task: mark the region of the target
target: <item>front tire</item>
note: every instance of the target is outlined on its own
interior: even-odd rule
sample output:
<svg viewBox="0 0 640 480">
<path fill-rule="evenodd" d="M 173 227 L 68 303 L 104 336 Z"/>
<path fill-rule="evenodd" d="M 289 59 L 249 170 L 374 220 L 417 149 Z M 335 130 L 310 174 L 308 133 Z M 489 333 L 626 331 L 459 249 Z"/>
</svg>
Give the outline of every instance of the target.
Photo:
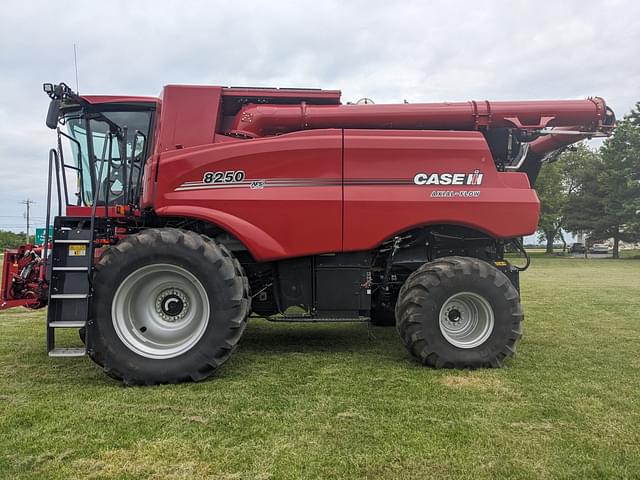
<svg viewBox="0 0 640 480">
<path fill-rule="evenodd" d="M 203 380 L 213 374 L 233 353 L 245 328 L 250 306 L 248 283 L 238 262 L 225 247 L 204 236 L 188 231 L 169 228 L 146 230 L 138 234 L 129 236 L 108 250 L 97 265 L 94 280 L 94 300 L 92 304 L 92 319 L 87 328 L 88 352 L 92 359 L 101 366 L 107 374 L 128 384 L 144 385 Z"/>
<path fill-rule="evenodd" d="M 466 257 L 445 257 L 426 264 L 411 274 L 401 289 L 396 307 L 397 329 L 408 351 L 423 364 L 438 368 L 469 368 L 502 367 L 504 359 L 515 353 L 516 345 L 522 334 L 521 323 L 523 316 L 518 292 L 506 275 L 492 265 L 478 259 Z"/>
</svg>

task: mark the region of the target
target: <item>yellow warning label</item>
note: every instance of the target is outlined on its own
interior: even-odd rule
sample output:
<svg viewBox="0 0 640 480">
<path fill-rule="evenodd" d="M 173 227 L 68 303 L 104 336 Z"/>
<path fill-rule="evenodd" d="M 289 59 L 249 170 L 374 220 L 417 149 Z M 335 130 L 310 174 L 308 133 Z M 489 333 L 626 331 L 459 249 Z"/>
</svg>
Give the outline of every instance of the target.
<svg viewBox="0 0 640 480">
<path fill-rule="evenodd" d="M 69 245 L 69 256 L 85 256 L 86 254 L 86 245 L 82 245 L 82 244 L 78 245 L 72 244 L 73 245 Z"/>
<path fill-rule="evenodd" d="M 505 261 L 496 261 L 493 263 L 497 266 L 506 266 L 509 264 Z"/>
</svg>

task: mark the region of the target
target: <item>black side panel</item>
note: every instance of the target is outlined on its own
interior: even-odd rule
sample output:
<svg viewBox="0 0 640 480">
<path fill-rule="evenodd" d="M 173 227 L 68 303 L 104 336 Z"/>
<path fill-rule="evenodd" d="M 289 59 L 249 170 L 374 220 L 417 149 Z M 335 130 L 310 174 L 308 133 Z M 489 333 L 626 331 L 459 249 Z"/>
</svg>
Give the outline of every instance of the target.
<svg viewBox="0 0 640 480">
<path fill-rule="evenodd" d="M 313 295 L 312 257 L 303 257 L 303 258 L 281 261 L 276 264 L 276 289 L 278 300 L 278 305 L 280 312 L 284 313 L 289 307 L 298 306 L 309 312 L 313 303 Z"/>
<path fill-rule="evenodd" d="M 492 128 L 483 133 L 488 144 L 496 165 L 510 164 L 513 156 L 513 152 L 519 152 L 519 145 L 514 135 L 512 129 L 504 128 Z"/>
<path fill-rule="evenodd" d="M 529 152 L 523 164 L 520 168 L 519 171 L 527 174 L 531 188 L 534 187 L 540 170 L 542 165 L 542 160 L 544 159 L 544 155 L 534 154 L 536 153 Z"/>
<path fill-rule="evenodd" d="M 241 263 L 249 280 L 250 287 L 250 291 L 252 295 L 252 312 L 261 316 L 269 316 L 277 314 L 279 312 L 276 298 L 273 278 L 275 268 L 273 264 L 269 263 L 257 263 L 249 259 L 247 260 L 248 255 L 243 252 L 234 252 L 239 259 L 244 253 L 245 257 Z"/>
<path fill-rule="evenodd" d="M 319 256 L 315 257 L 316 261 L 315 275 L 316 279 L 316 309 L 319 316 L 330 317 L 349 317 L 368 316 L 371 305 L 371 257 L 368 252 L 351 253 Z"/>
<path fill-rule="evenodd" d="M 371 306 L 371 254 L 367 252 L 332 254 L 281 261 L 274 264 L 274 281 L 278 310 L 288 316 L 298 316 L 302 315 L 306 318 L 343 319 L 355 319 L 368 316 Z M 296 312 L 286 311 L 291 307 L 299 307 Z"/>
</svg>

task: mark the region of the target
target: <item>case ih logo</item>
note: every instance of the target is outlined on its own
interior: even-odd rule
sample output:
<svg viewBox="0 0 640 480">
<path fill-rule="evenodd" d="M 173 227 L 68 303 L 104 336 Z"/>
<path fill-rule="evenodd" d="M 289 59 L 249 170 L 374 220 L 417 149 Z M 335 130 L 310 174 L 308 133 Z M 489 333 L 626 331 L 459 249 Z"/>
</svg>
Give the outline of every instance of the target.
<svg viewBox="0 0 640 480">
<path fill-rule="evenodd" d="M 482 185 L 483 174 L 477 169 L 470 173 L 418 173 L 415 175 L 413 180 L 416 185 Z"/>
</svg>

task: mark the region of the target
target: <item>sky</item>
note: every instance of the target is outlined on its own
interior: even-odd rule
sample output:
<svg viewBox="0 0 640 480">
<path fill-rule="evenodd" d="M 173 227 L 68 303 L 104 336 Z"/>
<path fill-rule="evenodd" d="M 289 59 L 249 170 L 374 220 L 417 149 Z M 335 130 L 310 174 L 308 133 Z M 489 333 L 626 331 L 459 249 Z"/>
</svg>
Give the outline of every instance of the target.
<svg viewBox="0 0 640 480">
<path fill-rule="evenodd" d="M 80 93 L 88 94 L 158 95 L 163 85 L 172 83 L 241 86 L 308 87 L 343 90 L 343 102 L 369 97 L 377 103 L 480 100 L 583 98 L 596 95 L 604 97 L 620 118 L 640 99 L 640 4 L 637 0 L 527 1 L 334 1 L 172 1 L 46 2 L 45 1 L 3 2 L 0 19 L 0 229 L 24 230 L 24 199 L 34 200 L 32 215 L 37 226 L 43 226 L 45 216 L 48 149 L 54 146 L 55 136 L 44 124 L 49 99 L 42 91 L 42 82 L 65 82 L 76 88 L 73 45 L 77 47 Z"/>
</svg>

